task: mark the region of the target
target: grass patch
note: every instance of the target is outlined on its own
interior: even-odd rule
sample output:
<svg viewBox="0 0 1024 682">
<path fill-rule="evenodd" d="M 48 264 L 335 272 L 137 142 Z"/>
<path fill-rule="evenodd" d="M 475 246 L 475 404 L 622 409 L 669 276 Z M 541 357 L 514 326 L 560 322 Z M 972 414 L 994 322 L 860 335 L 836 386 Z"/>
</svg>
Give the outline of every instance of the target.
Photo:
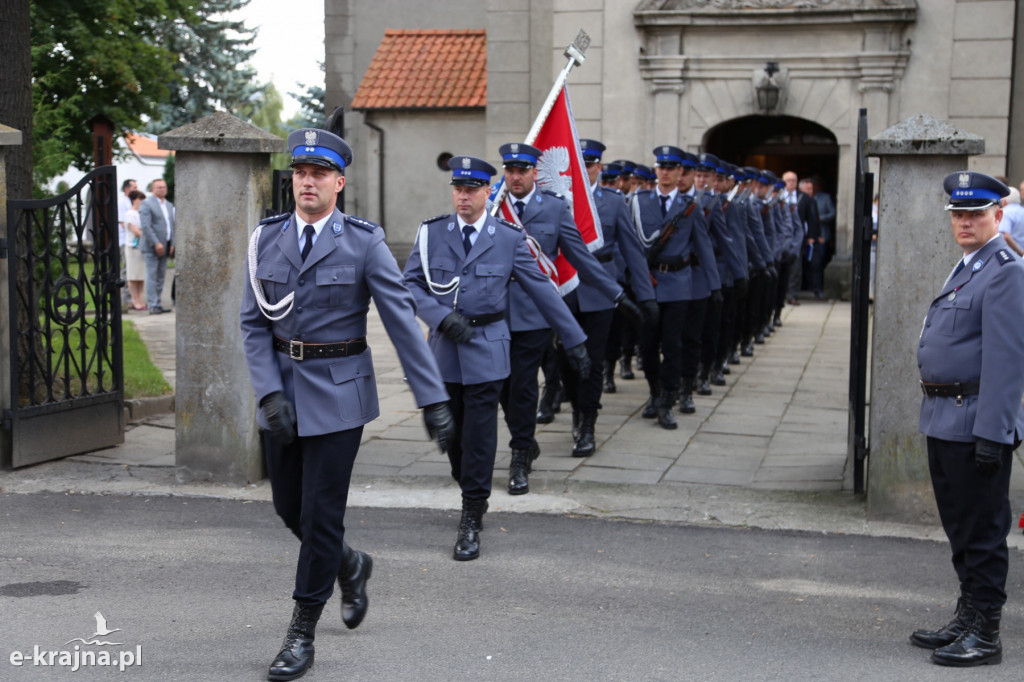
<svg viewBox="0 0 1024 682">
<path fill-rule="evenodd" d="M 167 395 L 173 392 L 171 388 L 158 368 L 152 363 L 148 350 L 131 321 L 122 320 L 123 361 L 124 383 L 124 394 L 126 399 L 144 397 Z"/>
</svg>

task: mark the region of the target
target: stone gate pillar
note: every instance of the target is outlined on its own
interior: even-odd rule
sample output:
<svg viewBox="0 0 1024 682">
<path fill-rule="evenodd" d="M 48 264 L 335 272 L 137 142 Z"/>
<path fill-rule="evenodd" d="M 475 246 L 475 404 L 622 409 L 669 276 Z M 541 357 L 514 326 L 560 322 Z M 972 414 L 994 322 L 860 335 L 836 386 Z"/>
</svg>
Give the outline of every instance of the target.
<svg viewBox="0 0 1024 682">
<path fill-rule="evenodd" d="M 10 336 L 11 332 L 8 311 L 9 294 L 8 283 L 8 261 L 5 255 L 0 261 L 0 311 L 0 357 L 0 412 L 12 408 L 11 381 L 9 372 L 10 362 Z M 0 238 L 6 246 L 8 235 L 7 212 L 6 147 L 22 145 L 22 132 L 0 123 Z M 10 433 L 5 430 L 0 430 L 0 468 L 10 467 L 12 459 Z"/>
<path fill-rule="evenodd" d="M 925 437 L 917 431 L 921 396 L 916 355 L 921 328 L 927 309 L 961 254 L 952 238 L 949 217 L 943 209 L 946 196 L 941 185 L 946 174 L 968 168 L 968 156 L 984 153 L 984 139 L 926 115 L 918 115 L 897 124 L 865 142 L 867 155 L 880 157 L 878 229 L 870 385 L 870 455 L 868 461 L 868 512 L 871 518 L 910 522 L 933 522 L 938 519 L 928 471 Z"/>
<path fill-rule="evenodd" d="M 242 349 L 239 313 L 243 288 L 249 286 L 245 270 L 248 235 L 271 203 L 270 153 L 286 151 L 286 141 L 225 113 L 217 113 L 159 136 L 158 147 L 175 151 L 176 261 L 176 465 L 179 482 L 196 479 L 242 483 L 263 478 L 262 452 L 255 421 L 256 406 Z"/>
</svg>

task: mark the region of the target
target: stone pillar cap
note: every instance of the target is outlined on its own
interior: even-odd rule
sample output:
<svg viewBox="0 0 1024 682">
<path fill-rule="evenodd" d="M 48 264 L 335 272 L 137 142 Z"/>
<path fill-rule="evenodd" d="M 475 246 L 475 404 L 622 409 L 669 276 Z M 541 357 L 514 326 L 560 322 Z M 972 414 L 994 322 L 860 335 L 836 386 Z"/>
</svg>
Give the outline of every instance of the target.
<svg viewBox="0 0 1024 682">
<path fill-rule="evenodd" d="M 983 155 L 985 148 L 984 138 L 957 128 L 947 121 L 938 119 L 926 114 L 917 114 L 889 128 L 865 142 L 865 154 L 869 156 L 910 155 Z"/>
<path fill-rule="evenodd" d="M 215 112 L 197 121 L 180 127 L 158 136 L 158 148 L 166 150 L 231 153 L 285 152 L 287 148 L 285 140 L 227 113 Z"/>
<path fill-rule="evenodd" d="M 0 146 L 15 146 L 23 144 L 23 137 L 22 132 L 9 126 L 0 123 Z"/>
</svg>

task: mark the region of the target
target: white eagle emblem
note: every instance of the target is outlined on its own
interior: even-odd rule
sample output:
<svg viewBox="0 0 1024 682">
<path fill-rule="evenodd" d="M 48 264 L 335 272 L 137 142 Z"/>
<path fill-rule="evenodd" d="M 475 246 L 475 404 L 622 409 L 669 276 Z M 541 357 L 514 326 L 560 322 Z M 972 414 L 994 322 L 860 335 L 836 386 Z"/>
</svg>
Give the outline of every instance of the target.
<svg viewBox="0 0 1024 682">
<path fill-rule="evenodd" d="M 662 153 L 663 155 L 667 155 L 669 154 L 669 150 L 668 146 L 663 146 L 662 149 Z"/>
<path fill-rule="evenodd" d="M 316 131 L 312 130 L 306 130 L 304 133 L 305 146 L 315 146 L 317 142 L 317 135 Z"/>
<path fill-rule="evenodd" d="M 471 159 L 468 157 L 464 157 L 462 160 L 462 167 L 465 169 L 470 169 L 471 167 Z"/>
<path fill-rule="evenodd" d="M 568 149 L 563 146 L 551 147 L 544 151 L 537 163 L 537 182 L 544 188 L 562 195 L 572 206 L 572 184 L 571 175 L 562 175 L 569 172 L 570 158 Z"/>
<path fill-rule="evenodd" d="M 519 152 L 519 144 L 517 143 L 511 143 L 510 148 L 512 153 L 514 154 L 518 154 Z"/>
<path fill-rule="evenodd" d="M 970 186 L 971 177 L 969 173 L 961 173 L 958 178 L 959 186 L 962 188 L 966 188 Z"/>
</svg>

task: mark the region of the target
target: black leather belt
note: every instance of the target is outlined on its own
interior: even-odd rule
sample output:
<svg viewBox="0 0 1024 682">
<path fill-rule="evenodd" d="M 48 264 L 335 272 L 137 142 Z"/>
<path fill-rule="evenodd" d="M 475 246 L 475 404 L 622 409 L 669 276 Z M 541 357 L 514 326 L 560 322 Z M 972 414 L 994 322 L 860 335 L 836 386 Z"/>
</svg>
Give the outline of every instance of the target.
<svg viewBox="0 0 1024 682">
<path fill-rule="evenodd" d="M 697 265 L 698 261 L 695 253 L 685 258 L 679 257 L 672 259 L 661 260 L 652 265 L 652 270 L 663 273 L 669 272 L 673 272 L 681 270 L 692 265 Z"/>
<path fill-rule="evenodd" d="M 481 327 L 501 320 L 505 318 L 505 312 L 496 312 L 494 313 L 486 314 L 475 316 L 465 316 L 468 322 L 471 327 Z"/>
<path fill-rule="evenodd" d="M 273 349 L 284 353 L 294 360 L 301 361 L 307 359 L 315 359 L 345 357 L 362 353 L 367 347 L 366 339 L 363 337 L 335 343 L 311 343 L 294 340 L 288 340 L 273 336 Z"/>
<path fill-rule="evenodd" d="M 961 398 L 964 396 L 975 395 L 979 393 L 980 383 L 976 381 L 972 382 L 960 382 L 944 384 L 920 381 L 921 388 L 924 395 L 931 397 L 952 397 Z"/>
<path fill-rule="evenodd" d="M 606 263 L 614 261 L 614 253 L 609 252 L 604 254 L 598 254 L 595 256 L 598 261 L 602 263 Z"/>
</svg>

